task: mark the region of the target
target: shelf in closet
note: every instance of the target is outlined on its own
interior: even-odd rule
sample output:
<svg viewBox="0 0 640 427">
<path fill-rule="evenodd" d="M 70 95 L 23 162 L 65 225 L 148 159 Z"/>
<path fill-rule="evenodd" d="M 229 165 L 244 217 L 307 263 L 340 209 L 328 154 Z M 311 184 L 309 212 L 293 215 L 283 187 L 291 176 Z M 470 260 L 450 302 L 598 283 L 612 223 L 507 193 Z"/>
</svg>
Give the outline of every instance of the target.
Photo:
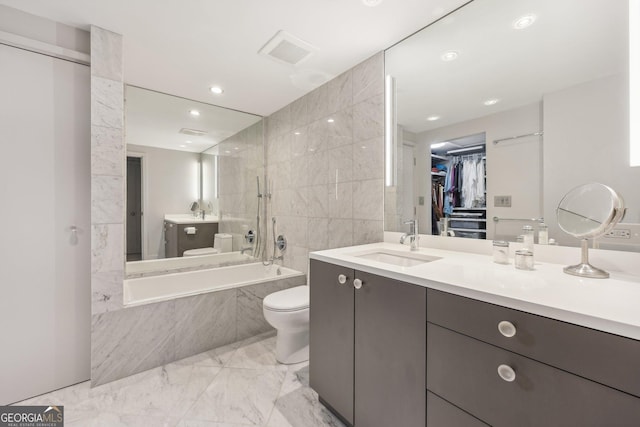
<svg viewBox="0 0 640 427">
<path fill-rule="evenodd" d="M 451 228 L 450 226 L 449 230 L 464 232 L 475 233 L 479 233 L 486 234 L 486 230 L 484 229 L 480 229 L 460 228 Z"/>
<path fill-rule="evenodd" d="M 446 172 L 433 172 L 432 170 L 431 175 L 433 176 L 446 177 Z"/>
</svg>

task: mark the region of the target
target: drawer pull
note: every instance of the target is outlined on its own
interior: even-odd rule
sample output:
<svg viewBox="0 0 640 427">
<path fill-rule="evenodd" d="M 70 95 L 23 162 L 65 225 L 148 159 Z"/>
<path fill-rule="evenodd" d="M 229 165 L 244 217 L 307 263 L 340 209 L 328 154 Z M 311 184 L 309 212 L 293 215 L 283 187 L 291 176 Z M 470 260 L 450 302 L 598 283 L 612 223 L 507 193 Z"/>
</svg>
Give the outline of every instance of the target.
<svg viewBox="0 0 640 427">
<path fill-rule="evenodd" d="M 503 380 L 507 382 L 511 382 L 515 381 L 516 377 L 516 373 L 515 372 L 510 366 L 502 364 L 501 366 L 500 364 L 497 370 L 498 374 Z"/>
<path fill-rule="evenodd" d="M 341 284 L 345 284 L 347 280 L 347 278 L 344 274 L 340 274 L 338 277 L 338 282 Z"/>
<path fill-rule="evenodd" d="M 362 286 L 363 282 L 359 279 L 355 279 L 353 283 L 355 289 L 360 289 Z"/>
<path fill-rule="evenodd" d="M 502 321 L 498 323 L 498 329 L 501 334 L 505 337 L 510 338 L 516 335 L 516 328 L 514 324 L 508 321 Z"/>
</svg>

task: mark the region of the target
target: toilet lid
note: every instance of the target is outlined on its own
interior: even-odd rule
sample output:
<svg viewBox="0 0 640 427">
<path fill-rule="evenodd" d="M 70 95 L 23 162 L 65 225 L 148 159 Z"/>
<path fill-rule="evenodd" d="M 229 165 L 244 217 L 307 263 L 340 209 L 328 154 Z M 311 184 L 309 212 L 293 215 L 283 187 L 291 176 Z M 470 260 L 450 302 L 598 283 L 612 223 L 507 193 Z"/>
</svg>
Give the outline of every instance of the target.
<svg viewBox="0 0 640 427">
<path fill-rule="evenodd" d="M 276 311 L 292 311 L 304 309 L 309 307 L 309 287 L 305 285 L 279 291 L 268 295 L 264 299 L 263 304 L 266 309 Z"/>
</svg>

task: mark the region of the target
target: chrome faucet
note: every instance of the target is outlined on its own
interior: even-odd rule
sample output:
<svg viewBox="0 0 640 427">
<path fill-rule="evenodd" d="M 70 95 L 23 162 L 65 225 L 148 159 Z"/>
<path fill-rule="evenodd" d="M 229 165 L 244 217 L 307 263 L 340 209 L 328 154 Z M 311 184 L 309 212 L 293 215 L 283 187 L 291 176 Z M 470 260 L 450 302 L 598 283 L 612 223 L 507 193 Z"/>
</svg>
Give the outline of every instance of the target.
<svg viewBox="0 0 640 427">
<path fill-rule="evenodd" d="M 243 254 L 247 251 L 252 251 L 253 249 L 253 247 L 251 246 L 247 246 L 249 247 L 245 247 L 240 250 L 240 253 Z"/>
<path fill-rule="evenodd" d="M 402 235 L 400 239 L 400 243 L 403 244 L 408 236 L 410 239 L 410 247 L 411 251 L 417 251 L 419 248 L 419 240 L 418 221 L 417 219 L 414 219 L 403 222 L 410 225 L 410 232 Z"/>
</svg>

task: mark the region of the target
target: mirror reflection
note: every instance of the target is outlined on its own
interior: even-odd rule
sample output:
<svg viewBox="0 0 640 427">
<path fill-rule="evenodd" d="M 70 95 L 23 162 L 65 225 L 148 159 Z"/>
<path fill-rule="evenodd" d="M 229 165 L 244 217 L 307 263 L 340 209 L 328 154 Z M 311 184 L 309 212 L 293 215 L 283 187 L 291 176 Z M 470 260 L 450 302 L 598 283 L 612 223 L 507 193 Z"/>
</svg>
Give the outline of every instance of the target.
<svg viewBox="0 0 640 427">
<path fill-rule="evenodd" d="M 244 238 L 249 230 L 255 230 L 256 224 L 255 210 L 249 216 L 249 190 L 247 179 L 263 175 L 262 150 L 262 117 L 131 86 L 126 86 L 127 193 L 126 244 L 129 275 L 159 269 L 153 260 L 169 258 L 181 261 L 165 261 L 162 268 L 168 271 L 178 268 L 187 269 L 203 265 L 228 265 L 253 259 L 252 239 Z"/>
<path fill-rule="evenodd" d="M 396 82 L 397 134 L 394 151 L 398 171 L 396 185 L 387 187 L 385 201 L 385 230 L 406 231 L 403 222 L 415 216 L 421 224 L 420 233 L 484 239 L 516 240 L 525 225 L 537 230 L 548 226 L 548 239 L 567 246 L 578 244 L 558 228 L 555 210 L 562 198 L 570 189 L 589 182 L 601 182 L 617 190 L 625 200 L 628 209 L 624 222 L 635 228 L 640 221 L 640 193 L 634 190 L 634 183 L 640 182 L 640 168 L 629 167 L 629 28 L 628 1 L 610 2 L 603 0 L 567 0 L 560 3 L 550 0 L 476 0 L 385 51 L 385 70 Z M 638 251 L 639 244 L 602 238 L 601 247 Z"/>
</svg>

